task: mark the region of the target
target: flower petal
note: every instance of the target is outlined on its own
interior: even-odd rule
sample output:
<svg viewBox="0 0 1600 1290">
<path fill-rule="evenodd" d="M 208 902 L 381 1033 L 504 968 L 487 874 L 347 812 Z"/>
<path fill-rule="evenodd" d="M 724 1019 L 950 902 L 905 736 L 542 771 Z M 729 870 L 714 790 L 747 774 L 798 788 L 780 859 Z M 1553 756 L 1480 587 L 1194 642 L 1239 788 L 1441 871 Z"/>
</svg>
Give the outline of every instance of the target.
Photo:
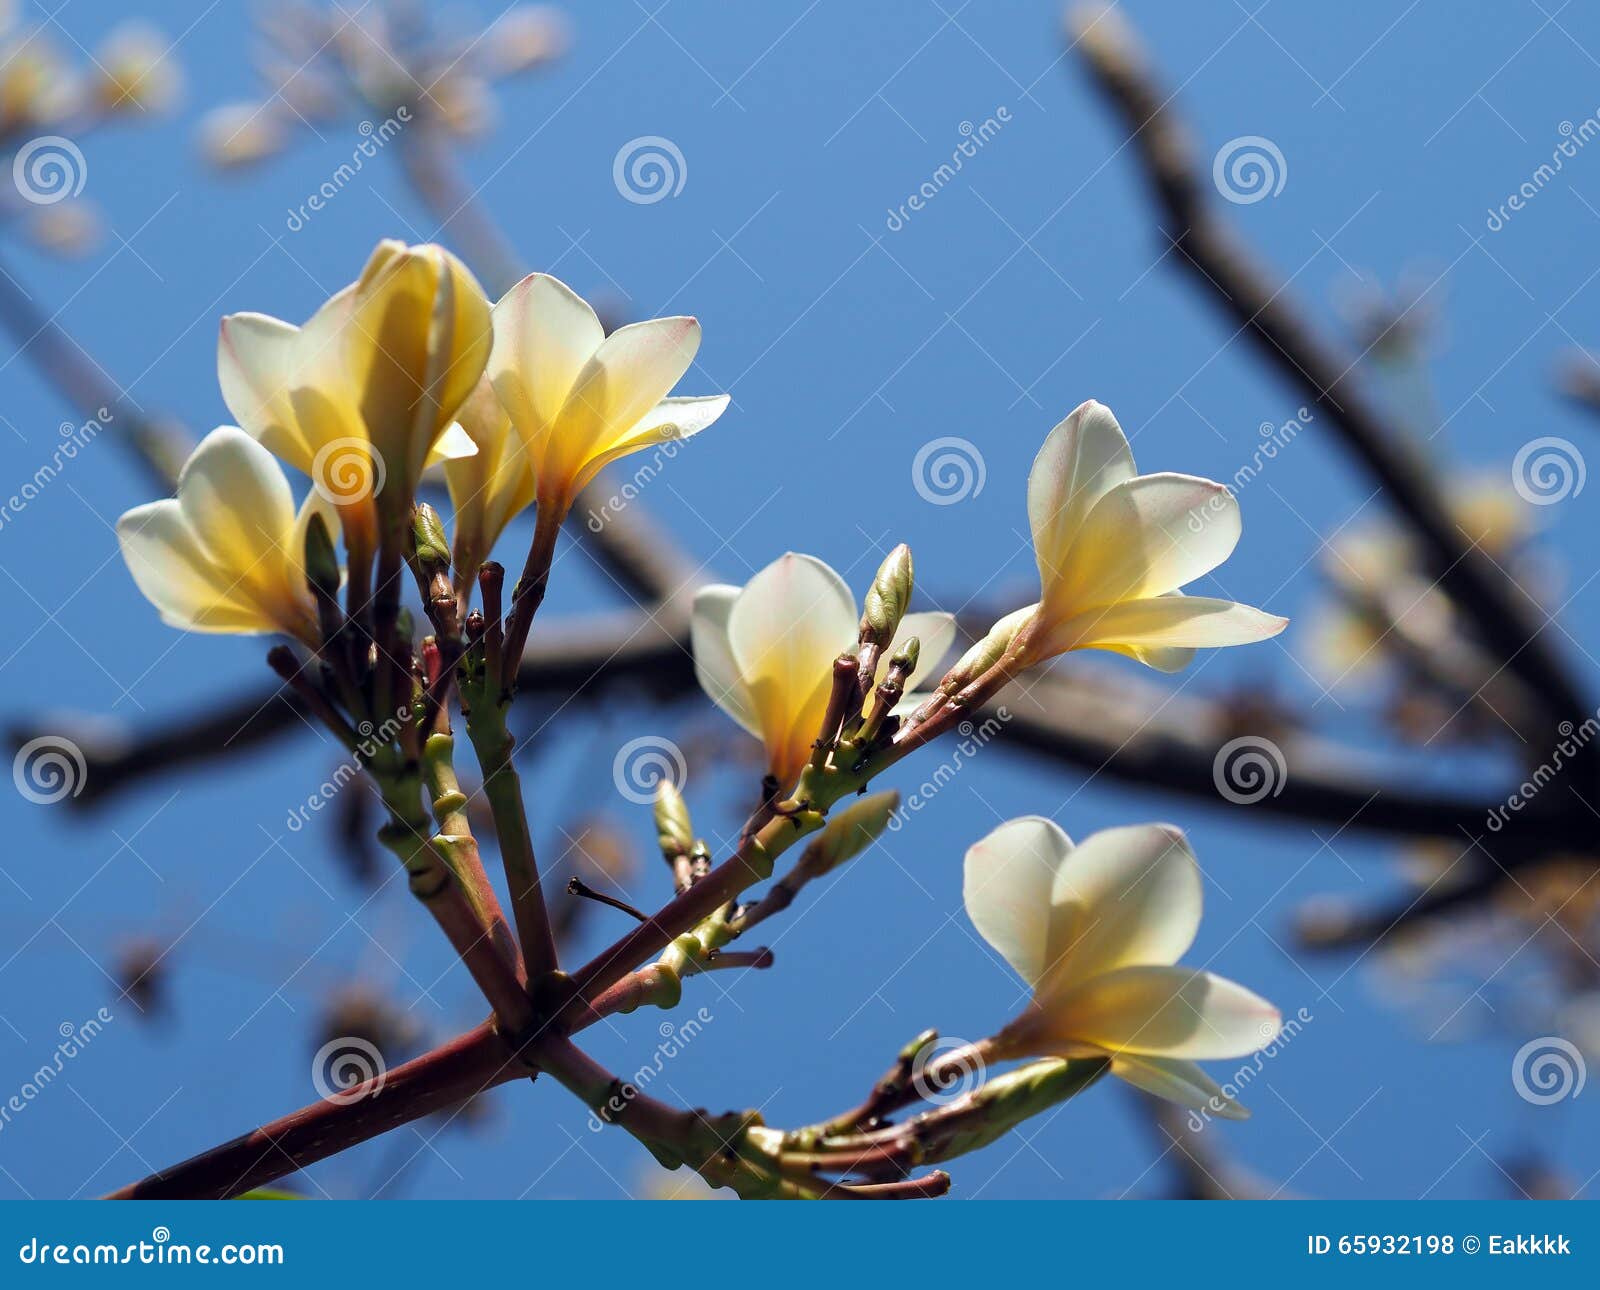
<svg viewBox="0 0 1600 1290">
<path fill-rule="evenodd" d="M 625 435 L 667 396 L 689 367 L 700 344 L 701 328 L 693 317 L 667 317 L 627 325 L 608 335 L 578 373 L 563 409 L 562 417 L 586 428 L 586 434 L 573 436 L 585 441 L 584 458 L 604 451 Z"/>
<path fill-rule="evenodd" d="M 1111 1068 L 1113 1074 L 1146 1092 L 1186 1107 L 1226 1119 L 1242 1121 L 1249 1118 L 1249 1111 L 1231 1097 L 1197 1064 L 1181 1059 L 1171 1059 L 1123 1053 L 1112 1059 Z"/>
<path fill-rule="evenodd" d="M 606 337 L 602 325 L 591 306 L 561 281 L 547 274 L 531 274 L 509 289 L 493 308 L 494 347 L 489 366 L 490 377 L 516 428 L 531 445 L 541 440 L 559 414 L 579 374 Z"/>
<path fill-rule="evenodd" d="M 177 497 L 186 522 L 213 563 L 254 584 L 271 580 L 289 558 L 288 540 L 295 523 L 295 506 L 287 481 L 273 454 L 238 427 L 223 426 L 205 436 L 184 465 L 177 484 Z"/>
<path fill-rule="evenodd" d="M 1153 649 L 1221 647 L 1253 643 L 1273 637 L 1283 630 L 1289 620 L 1234 602 L 1198 596 L 1166 597 L 1132 600 L 1086 611 L 1050 628 L 1039 651 L 1044 657 L 1079 648 L 1102 648 L 1135 656 Z"/>
<path fill-rule="evenodd" d="M 622 457 L 653 446 L 680 442 L 703 430 L 718 419 L 729 403 L 729 395 L 664 399 L 627 433 L 603 450 L 589 457 L 575 477 L 574 488 L 582 488 L 607 465 Z"/>
<path fill-rule="evenodd" d="M 123 557 L 140 592 L 157 608 L 165 623 L 186 630 L 270 632 L 277 629 L 255 606 L 239 596 L 236 581 L 215 568 L 186 522 L 178 501 L 167 499 L 130 509 L 118 521 L 117 534 Z"/>
<path fill-rule="evenodd" d="M 1036 989 L 1040 996 L 1060 994 L 1095 976 L 1136 965 L 1172 965 L 1192 945 L 1200 923 L 1203 902 L 1200 870 L 1183 834 L 1171 825 L 1150 824 L 1101 830 L 1082 841 L 1058 870 L 1050 893 L 1049 957 Z"/>
<path fill-rule="evenodd" d="M 1023 1022 L 1039 1056 L 1088 1045 L 1106 1051 L 1195 1059 L 1237 1057 L 1253 1052 L 1273 1040 L 1282 1024 L 1279 1013 L 1268 1002 L 1242 986 L 1208 972 L 1165 966 L 1137 966 L 1094 977 L 1073 990 L 1042 1001 Z"/>
<path fill-rule="evenodd" d="M 1054 584 L 1047 584 L 1046 603 L 1056 612 L 1070 612 L 1123 600 L 1160 596 L 1206 574 L 1226 560 L 1240 538 L 1241 524 L 1237 502 L 1223 485 L 1192 476 L 1166 473 L 1136 477 L 1112 488 L 1092 507 L 1067 554 Z"/>
<path fill-rule="evenodd" d="M 714 585 L 702 588 L 695 594 L 691 620 L 691 643 L 697 680 L 709 698 L 746 731 L 761 739 L 762 732 L 728 639 L 728 618 L 741 589 L 735 586 Z"/>
<path fill-rule="evenodd" d="M 966 912 L 978 931 L 1030 986 L 1039 983 L 1050 962 L 1051 893 L 1058 873 L 1074 850 L 1070 838 L 1052 821 L 1035 815 L 1006 821 L 969 849 L 965 855 L 963 893 Z"/>
<path fill-rule="evenodd" d="M 1134 477 L 1135 469 L 1129 443 L 1108 407 L 1090 399 L 1078 407 L 1052 430 L 1034 461 L 1028 479 L 1028 506 L 1031 530 L 1044 586 L 1048 588 L 1089 510 L 1112 486 Z"/>
<path fill-rule="evenodd" d="M 797 773 L 821 722 L 831 684 L 832 661 L 856 637 L 857 613 L 852 593 L 839 575 L 826 564 L 810 556 L 788 553 L 753 576 L 733 605 L 727 622 L 731 652 L 746 685 L 753 709 L 767 745 L 772 772 L 784 780 Z"/>
</svg>

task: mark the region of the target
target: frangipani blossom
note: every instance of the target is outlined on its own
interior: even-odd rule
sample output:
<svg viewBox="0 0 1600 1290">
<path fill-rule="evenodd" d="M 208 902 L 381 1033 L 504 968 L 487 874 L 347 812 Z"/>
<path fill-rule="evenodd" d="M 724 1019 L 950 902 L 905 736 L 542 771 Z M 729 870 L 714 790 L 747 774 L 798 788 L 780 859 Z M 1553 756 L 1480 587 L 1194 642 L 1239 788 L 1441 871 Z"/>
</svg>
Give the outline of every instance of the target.
<svg viewBox="0 0 1600 1290">
<path fill-rule="evenodd" d="M 609 462 L 651 446 L 688 437 L 712 424 L 728 405 L 728 396 L 666 398 L 695 357 L 700 341 L 700 325 L 691 317 L 670 317 L 630 324 L 607 336 L 593 309 L 562 282 L 547 274 L 532 274 L 511 288 L 493 307 L 494 344 L 488 375 L 516 433 L 523 439 L 532 465 L 541 512 L 558 517 L 566 515 L 576 494 Z"/>
<path fill-rule="evenodd" d="M 833 660 L 857 645 L 860 610 L 847 584 L 832 568 L 816 558 L 789 552 L 759 572 L 743 587 L 714 585 L 697 592 L 690 626 L 697 678 L 712 701 L 765 745 L 770 773 L 784 786 L 792 785 L 811 755 L 831 693 Z M 913 635 L 921 641 L 918 661 L 906 680 L 906 695 L 894 710 L 909 710 L 925 696 L 911 694 L 918 682 L 933 673 L 955 639 L 956 625 L 952 615 L 940 612 L 906 613 L 878 666 L 880 680 L 892 655 Z"/>
<path fill-rule="evenodd" d="M 335 294 L 301 328 L 255 312 L 230 315 L 222 320 L 217 357 L 223 397 L 243 428 L 288 463 L 309 474 L 318 491 L 339 506 L 348 539 L 359 540 L 376 507 L 391 529 L 405 522 L 422 469 L 431 459 L 472 454 L 475 445 L 453 422 L 481 377 L 493 342 L 488 302 L 473 276 L 457 258 L 434 244 L 412 247 L 386 239 L 375 249 L 358 281 Z"/>
<path fill-rule="evenodd" d="M 453 560 L 458 587 L 469 586 L 509 521 L 535 501 L 535 481 L 527 450 L 520 437 L 510 430 L 508 417 L 485 378 L 459 411 L 459 425 L 477 446 L 476 454 L 446 460 L 444 470 L 454 512 Z"/>
<path fill-rule="evenodd" d="M 1028 510 L 1043 591 L 1037 613 L 1017 643 L 1026 661 L 1039 661 L 1073 649 L 1098 648 L 1121 653 L 1160 670 L 1175 671 L 1189 664 L 1195 648 L 1252 643 L 1278 634 L 1288 621 L 1227 600 L 1185 595 L 1178 589 L 1222 564 L 1238 541 L 1241 526 L 1237 502 L 1222 484 L 1172 472 L 1138 476 L 1126 437 L 1109 409 L 1091 399 L 1053 429 L 1037 457 L 1029 475 Z"/>
<path fill-rule="evenodd" d="M 286 633 L 315 648 L 319 643 L 314 605 L 307 587 L 304 559 L 306 528 L 315 513 L 331 518 L 331 506 L 313 490 L 297 513 L 287 480 L 273 455 L 240 428 L 223 426 L 207 434 L 184 465 L 174 497 L 133 508 L 118 519 L 117 532 L 123 555 L 137 586 L 169 625 L 189 630 L 219 633 Z"/>
<path fill-rule="evenodd" d="M 1193 1060 L 1244 1056 L 1271 1042 L 1282 1022 L 1276 1008 L 1243 987 L 1205 971 L 1174 966 L 1193 941 L 1201 919 L 1202 887 L 1198 866 L 1181 832 L 1169 825 L 1140 825 L 1097 832 L 1078 847 L 1050 819 L 1024 816 L 1001 825 L 965 854 L 964 899 L 969 917 L 982 935 L 1033 989 L 1032 1001 L 994 1040 L 996 1058 L 1109 1056 L 1113 1073 L 1145 1090 L 1187 1106 L 1242 1119 L 1245 1114 Z"/>
</svg>

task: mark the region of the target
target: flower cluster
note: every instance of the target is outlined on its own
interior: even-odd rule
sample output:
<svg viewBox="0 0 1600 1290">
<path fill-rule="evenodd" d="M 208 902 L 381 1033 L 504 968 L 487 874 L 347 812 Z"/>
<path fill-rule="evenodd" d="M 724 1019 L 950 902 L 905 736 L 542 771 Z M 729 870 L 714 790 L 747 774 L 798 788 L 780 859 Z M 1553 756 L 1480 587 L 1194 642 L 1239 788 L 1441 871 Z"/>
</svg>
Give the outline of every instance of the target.
<svg viewBox="0 0 1600 1290">
<path fill-rule="evenodd" d="M 284 634 L 309 654 L 277 647 L 271 663 L 372 777 L 392 818 L 381 832 L 512 1036 L 649 1004 L 674 1007 L 687 977 L 717 969 L 771 966 L 770 950 L 728 951 L 728 943 L 791 904 L 804 885 L 866 852 L 886 829 L 899 798 L 884 792 L 842 806 L 897 761 L 953 727 L 1025 669 L 1075 649 L 1108 649 L 1162 670 L 1181 668 L 1198 648 L 1260 641 L 1282 630 L 1284 619 L 1179 589 L 1223 562 L 1240 536 L 1238 505 L 1221 485 L 1180 474 L 1137 475 L 1126 438 L 1108 408 L 1085 402 L 1049 434 L 1029 476 L 1028 507 L 1041 581 L 1039 601 L 1005 615 L 946 668 L 959 628 L 950 613 L 910 610 L 916 587 L 910 549 L 897 546 L 879 567 L 862 602 L 822 560 L 790 552 L 740 586 L 708 586 L 695 596 L 691 632 L 696 674 L 712 701 L 764 744 L 767 778 L 734 857 L 716 867 L 675 785 L 662 790 L 655 823 L 679 896 L 602 956 L 571 973 L 561 971 L 505 722 L 525 641 L 548 580 L 557 533 L 580 491 L 610 461 L 705 430 L 726 411 L 728 396 L 671 397 L 701 343 L 693 317 L 660 318 L 606 332 L 592 308 L 554 277 L 531 274 L 491 305 L 468 268 L 442 247 L 382 241 L 357 278 L 298 326 L 252 312 L 222 319 L 217 360 L 223 396 L 239 423 L 208 434 L 180 473 L 175 497 L 129 510 L 117 530 L 133 578 L 167 623 L 197 631 Z M 1001 1132 L 1017 1111 L 1069 1096 L 1104 1071 L 1189 1106 L 1242 1116 L 1194 1060 L 1245 1054 L 1274 1038 L 1279 1014 L 1240 985 L 1175 964 L 1194 939 L 1202 908 L 1199 870 L 1183 836 L 1168 825 L 1109 830 L 1075 848 L 1055 823 L 1028 817 L 1003 825 L 967 853 L 965 899 L 974 925 L 1032 987 L 1032 1002 L 977 1050 L 984 1062 L 1031 1061 L 875 1143 L 882 1164 L 935 1158 L 956 1111 Z M 811 1172 L 858 1158 L 829 1126 L 801 1134 L 819 1156 L 797 1165 L 795 1139 L 743 1121 L 731 1176 L 747 1194 L 816 1194 Z M 514 938 L 482 867 L 454 767 L 449 697 L 453 687 L 481 768 L 516 918 Z M 702 1125 L 635 1099 L 626 1111 L 661 1157 L 693 1157 Z M 512 519 L 530 507 L 536 516 L 527 560 L 507 605 L 493 549 Z M 546 1045 L 535 1059 L 592 1104 L 610 1089 Z M 797 838 L 816 834 L 796 864 L 753 904 L 739 899 Z M 454 533 L 416 496 L 426 471 L 438 466 L 450 491 Z M 398 586 L 410 568 L 433 631 L 417 641 Z M 311 480 L 298 508 L 281 461 Z M 909 1066 L 879 1092 L 906 1095 Z"/>
</svg>

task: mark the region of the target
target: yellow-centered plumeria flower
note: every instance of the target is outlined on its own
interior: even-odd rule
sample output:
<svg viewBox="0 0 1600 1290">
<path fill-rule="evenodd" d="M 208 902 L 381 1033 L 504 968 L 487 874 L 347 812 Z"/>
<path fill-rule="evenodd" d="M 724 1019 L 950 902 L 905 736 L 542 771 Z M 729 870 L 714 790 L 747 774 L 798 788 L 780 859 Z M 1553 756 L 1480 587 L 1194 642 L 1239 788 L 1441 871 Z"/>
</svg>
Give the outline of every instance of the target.
<svg viewBox="0 0 1600 1290">
<path fill-rule="evenodd" d="M 857 647 L 860 613 L 850 588 L 832 568 L 812 556 L 788 553 L 757 573 L 744 587 L 717 585 L 704 588 L 695 596 L 691 627 L 697 679 L 712 701 L 765 745 L 769 772 L 785 787 L 793 784 L 810 756 L 820 729 L 831 690 L 833 662 L 840 653 Z M 950 648 L 957 628 L 952 615 L 940 612 L 905 613 L 888 648 L 882 651 L 878 676 L 881 680 L 890 657 L 913 635 L 920 640 L 920 653 L 895 712 L 911 709 L 927 696 L 912 693 L 919 681 L 932 674 Z"/>
<path fill-rule="evenodd" d="M 1202 882 L 1197 864 L 1182 833 L 1170 825 L 1140 825 L 1097 832 L 1076 848 L 1058 825 L 1041 817 L 1021 817 L 1001 825 L 966 853 L 964 879 L 965 909 L 978 930 L 1032 988 L 1032 1001 L 993 1041 L 995 1059 L 1109 1056 L 1113 1074 L 1160 1097 L 1236 1119 L 1248 1114 L 1195 1064 L 1195 1059 L 1241 1057 L 1265 1046 L 1277 1036 L 1282 1022 L 1277 1009 L 1244 987 L 1207 972 L 1174 966 L 1194 940 L 1202 913 Z"/>
<path fill-rule="evenodd" d="M 1036 614 L 1018 635 L 1017 649 L 1025 662 L 1037 662 L 1073 649 L 1095 648 L 1117 652 L 1164 671 L 1176 671 L 1190 663 L 1195 648 L 1246 644 L 1273 637 L 1288 621 L 1227 600 L 1185 595 L 1178 589 L 1222 564 L 1236 545 L 1242 528 L 1236 500 L 1221 483 L 1171 472 L 1138 476 L 1127 440 L 1110 409 L 1091 399 L 1053 429 L 1029 471 L 1028 510 L 1043 592 Z"/>
<path fill-rule="evenodd" d="M 169 625 L 199 632 L 256 634 L 285 633 L 315 648 L 319 642 L 314 605 L 307 586 L 304 558 L 306 528 L 314 514 L 332 520 L 332 506 L 313 489 L 297 513 L 285 474 L 270 452 L 238 427 L 223 426 L 206 435 L 185 464 L 177 482 L 176 497 L 136 507 L 119 518 L 117 532 L 123 556 L 138 587 Z"/>
<path fill-rule="evenodd" d="M 666 398 L 690 365 L 700 344 L 700 325 L 692 317 L 669 317 L 626 325 L 607 337 L 592 307 L 557 279 L 534 273 L 511 288 L 494 306 L 494 343 L 488 375 L 513 427 L 526 446 L 536 482 L 538 503 L 544 516 L 557 519 L 566 515 L 577 492 L 611 461 L 658 444 L 689 437 L 713 423 L 728 405 L 728 396 Z"/>
<path fill-rule="evenodd" d="M 446 460 L 444 470 L 454 513 L 453 563 L 458 589 L 470 585 L 510 520 L 535 501 L 535 480 L 527 449 L 520 436 L 511 430 L 508 416 L 485 377 L 458 413 L 459 424 L 478 447 L 474 455 Z"/>
<path fill-rule="evenodd" d="M 454 419 L 482 376 L 493 343 L 489 304 L 473 275 L 455 256 L 435 245 L 410 246 L 386 239 L 375 249 L 358 281 L 334 295 L 300 328 L 256 312 L 230 315 L 222 320 L 218 354 L 219 377 L 225 401 L 243 427 L 281 458 L 309 475 L 316 489 L 339 507 L 347 538 L 371 541 L 370 527 L 379 516 L 391 535 L 408 521 L 413 497 L 424 466 L 434 459 L 472 454 L 476 447 Z"/>
</svg>

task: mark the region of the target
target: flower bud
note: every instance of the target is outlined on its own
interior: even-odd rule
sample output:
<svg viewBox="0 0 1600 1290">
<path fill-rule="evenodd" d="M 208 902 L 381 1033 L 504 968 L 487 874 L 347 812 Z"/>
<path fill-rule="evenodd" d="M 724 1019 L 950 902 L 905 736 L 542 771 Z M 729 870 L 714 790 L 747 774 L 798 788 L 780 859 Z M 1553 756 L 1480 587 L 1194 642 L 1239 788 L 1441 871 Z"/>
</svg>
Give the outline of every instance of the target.
<svg viewBox="0 0 1600 1290">
<path fill-rule="evenodd" d="M 894 548 L 881 565 L 866 595 L 860 629 L 862 639 L 886 648 L 892 639 L 909 604 L 914 584 L 913 560 L 910 547 L 902 543 Z"/>
<path fill-rule="evenodd" d="M 887 791 L 865 797 L 831 816 L 819 836 L 808 846 L 800 864 L 809 879 L 820 877 L 860 854 L 885 831 L 899 803 L 899 792 Z"/>
<path fill-rule="evenodd" d="M 890 669 L 904 677 L 916 669 L 920 653 L 920 639 L 914 635 L 905 640 L 901 647 L 890 657 Z"/>
<path fill-rule="evenodd" d="M 412 537 L 412 557 L 419 577 L 427 580 L 439 574 L 448 574 L 450 567 L 450 548 L 442 522 L 436 510 L 426 503 L 418 503 L 413 510 Z"/>
<path fill-rule="evenodd" d="M 319 596 L 331 599 L 337 598 L 341 579 L 340 567 L 327 524 L 322 514 L 313 514 L 306 523 L 304 554 L 304 563 L 308 586 Z"/>
<path fill-rule="evenodd" d="M 939 684 L 939 690 L 948 695 L 954 695 L 986 672 L 1002 658 L 1019 632 L 1033 616 L 1038 607 L 1033 604 L 1003 617 L 994 624 L 987 635 L 968 650 L 946 674 Z"/>
<path fill-rule="evenodd" d="M 688 855 L 694 843 L 690 814 L 681 793 L 669 779 L 663 778 L 657 786 L 654 808 L 654 817 L 661 851 L 668 856 Z"/>
</svg>

